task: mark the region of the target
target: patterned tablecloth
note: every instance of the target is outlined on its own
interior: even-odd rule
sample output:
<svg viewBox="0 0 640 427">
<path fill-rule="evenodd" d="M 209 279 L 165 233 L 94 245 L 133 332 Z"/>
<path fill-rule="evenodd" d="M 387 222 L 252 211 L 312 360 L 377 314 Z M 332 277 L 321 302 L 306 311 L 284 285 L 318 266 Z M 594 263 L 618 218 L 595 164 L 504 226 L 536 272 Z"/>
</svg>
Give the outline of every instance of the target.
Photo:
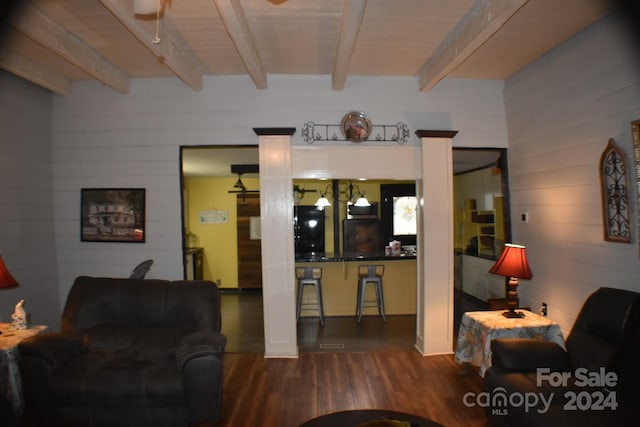
<svg viewBox="0 0 640 427">
<path fill-rule="evenodd" d="M 562 332 L 558 324 L 547 318 L 525 310 L 515 310 L 525 314 L 525 318 L 507 318 L 502 315 L 502 311 L 488 311 L 466 312 L 462 318 L 458 336 L 455 354 L 456 363 L 470 363 L 480 368 L 480 375 L 484 377 L 485 372 L 491 365 L 491 356 L 490 341 L 496 338 L 530 338 L 556 342 L 564 348 L 564 341 Z"/>
<path fill-rule="evenodd" d="M 20 342 L 47 329 L 47 326 L 37 325 L 24 330 L 16 330 L 12 328 L 10 323 L 0 323 L 0 355 L 0 395 L 11 402 L 15 413 L 19 414 L 23 411 L 24 401 L 19 369 L 19 352 L 17 347 Z"/>
</svg>

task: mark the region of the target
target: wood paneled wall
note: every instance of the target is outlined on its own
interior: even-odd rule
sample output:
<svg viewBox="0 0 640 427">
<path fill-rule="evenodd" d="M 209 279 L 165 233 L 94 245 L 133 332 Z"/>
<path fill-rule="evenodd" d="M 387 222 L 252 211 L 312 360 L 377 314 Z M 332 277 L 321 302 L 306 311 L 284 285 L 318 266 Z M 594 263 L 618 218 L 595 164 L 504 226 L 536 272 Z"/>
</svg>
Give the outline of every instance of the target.
<svg viewBox="0 0 640 427">
<path fill-rule="evenodd" d="M 604 242 L 598 170 L 599 158 L 610 137 L 628 154 L 628 160 L 632 160 L 630 121 L 640 118 L 640 56 L 638 46 L 627 36 L 625 22 L 611 16 L 591 27 L 508 80 L 505 89 L 505 104 L 510 142 L 509 151 L 513 241 L 527 246 L 528 257 L 534 275 L 532 281 L 520 281 L 521 304 L 537 310 L 543 301 L 548 304 L 550 317 L 560 322 L 565 331 L 570 329 L 577 314 L 588 294 L 603 285 L 640 291 L 640 264 L 636 232 L 632 244 Z M 520 219 L 521 212 L 529 212 L 529 223 L 522 223 Z M 632 202 L 631 220 L 637 221 L 637 213 Z M 630 179 L 634 176 L 633 170 L 629 169 Z M 631 188 L 631 196 L 635 198 L 635 190 Z"/>
<path fill-rule="evenodd" d="M 58 299 L 57 275 L 55 246 L 54 206 L 52 189 L 51 104 L 51 93 L 0 70 L 0 180 L 2 184 L 0 210 L 0 254 L 10 272 L 20 284 L 18 288 L 2 290 L 0 300 L 0 320 L 10 323 L 15 304 L 21 299 L 25 299 L 25 307 L 34 323 L 57 325 L 59 320 L 60 303 Z M 79 193 L 76 205 L 79 214 Z"/>
<path fill-rule="evenodd" d="M 339 123 L 344 114 L 355 108 L 364 110 L 376 124 L 406 122 L 411 131 L 422 128 L 457 129 L 456 145 L 506 147 L 506 130 L 502 97 L 503 82 L 454 79 L 443 81 L 429 93 L 420 93 L 415 78 L 376 78 L 364 76 L 351 76 L 344 91 L 331 91 L 330 76 L 269 76 L 269 90 L 257 91 L 247 76 L 217 76 L 205 78 L 202 91 L 194 92 L 177 79 L 132 80 L 130 94 L 121 95 L 96 83 L 76 83 L 70 97 L 54 96 L 53 117 L 53 156 L 56 238 L 61 287 L 59 299 L 63 301 L 73 280 L 78 274 L 117 276 L 127 275 L 137 259 L 153 258 L 155 262 L 150 277 L 182 278 L 182 243 L 179 165 L 179 147 L 218 144 L 256 144 L 257 137 L 251 128 L 289 126 L 299 129 L 308 121 L 320 123 Z M 78 198 L 80 187 L 139 187 L 147 189 L 147 241 L 144 245 L 106 244 L 89 245 L 78 240 Z M 382 173 L 401 170 L 392 154 L 386 161 Z M 384 144 L 372 141 L 358 144 L 358 151 Z M 292 144 L 308 146 L 297 131 L 292 140 Z M 419 144 L 413 132 L 410 144 Z"/>
</svg>

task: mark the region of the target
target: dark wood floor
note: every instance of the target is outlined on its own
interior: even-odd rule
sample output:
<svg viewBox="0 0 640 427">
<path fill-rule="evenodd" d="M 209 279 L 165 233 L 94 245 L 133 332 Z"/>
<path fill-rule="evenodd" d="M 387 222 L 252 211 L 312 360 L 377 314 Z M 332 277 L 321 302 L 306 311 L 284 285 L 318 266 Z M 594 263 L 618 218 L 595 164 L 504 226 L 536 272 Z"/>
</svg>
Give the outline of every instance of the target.
<svg viewBox="0 0 640 427">
<path fill-rule="evenodd" d="M 482 390 L 482 379 L 474 369 L 464 374 L 451 355 L 423 357 L 414 349 L 416 316 L 387 316 L 387 323 L 377 316 L 365 316 L 359 325 L 354 317 L 328 317 L 323 328 L 316 317 L 302 318 L 298 325 L 299 359 L 264 359 L 264 346 L 262 298 L 261 293 L 222 293 L 223 331 L 228 340 L 224 361 L 225 389 L 222 415 L 215 427 L 255 427 L 295 427 L 306 420 L 331 412 L 353 409 L 386 409 L 412 413 L 431 419 L 448 427 L 487 427 L 487 418 L 481 408 L 464 406 L 463 398 L 466 392 L 477 393 Z M 486 309 L 486 305 L 456 293 L 454 308 L 455 331 L 463 312 Z"/>
<path fill-rule="evenodd" d="M 487 427 L 487 419 L 482 408 L 465 406 L 463 399 L 465 393 L 479 393 L 482 388 L 482 380 L 476 372 L 463 375 L 451 355 L 425 357 L 413 350 L 385 352 L 301 353 L 298 359 L 266 359 L 260 353 L 227 353 L 224 357 L 224 393 L 221 418 L 215 427 L 295 427 L 306 420 L 335 411 L 358 409 L 386 409 L 416 414 L 450 427 Z"/>
<path fill-rule="evenodd" d="M 416 330 L 416 315 L 403 315 L 387 316 L 387 322 L 382 321 L 380 316 L 363 316 L 361 323 L 357 322 L 354 316 L 329 317 L 325 319 L 325 327 L 321 326 L 317 317 L 302 317 L 298 325 L 298 344 L 300 352 L 339 352 L 400 351 L 414 349 Z M 264 353 L 264 329 L 261 292 L 251 291 L 249 292 L 222 292 L 222 332 L 228 338 L 226 353 Z M 454 300 L 454 332 L 458 330 L 460 319 L 465 311 L 487 310 L 486 304 L 465 295 L 456 293 Z"/>
</svg>

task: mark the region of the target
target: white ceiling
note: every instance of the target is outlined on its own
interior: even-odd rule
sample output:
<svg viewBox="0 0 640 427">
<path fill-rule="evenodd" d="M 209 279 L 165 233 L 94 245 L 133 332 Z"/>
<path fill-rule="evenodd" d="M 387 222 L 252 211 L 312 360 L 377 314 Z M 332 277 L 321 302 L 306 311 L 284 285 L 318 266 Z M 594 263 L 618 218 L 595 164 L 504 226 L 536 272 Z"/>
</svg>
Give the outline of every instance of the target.
<svg viewBox="0 0 640 427">
<path fill-rule="evenodd" d="M 428 91 L 446 76 L 480 79 L 504 79 L 602 17 L 607 11 L 606 0 L 189 0 L 162 0 L 164 7 L 159 26 L 159 44 L 152 43 L 156 30 L 155 18 L 139 19 L 133 15 L 132 0 L 32 0 L 19 2 L 0 41 L 0 67 L 57 93 L 68 95 L 72 92 L 71 81 L 96 80 L 117 91 L 127 94 L 131 78 L 174 76 L 195 92 L 202 89 L 204 75 L 249 75 L 256 89 L 268 88 L 268 76 L 278 74 L 332 75 L 332 90 L 340 90 L 349 84 L 349 75 L 392 76 L 416 76 L 416 90 Z"/>
<path fill-rule="evenodd" d="M 96 80 L 119 92 L 128 93 L 131 78 L 174 77 L 183 81 L 186 90 L 201 91 L 205 75 L 249 75 L 257 91 L 268 87 L 268 76 L 279 74 L 332 75 L 332 90 L 341 90 L 348 85 L 350 75 L 416 77 L 416 90 L 428 91 L 444 77 L 503 80 L 608 13 L 607 0 L 161 0 L 164 9 L 158 26 L 159 44 L 151 42 L 156 33 L 156 17 L 133 16 L 133 0 L 30 0 L 19 2 L 0 36 L 0 67 L 59 94 L 71 95 L 73 81 Z M 230 176 L 229 164 L 258 163 L 257 149 L 185 150 L 183 166 L 186 175 Z M 468 157 L 459 151 L 454 157 L 456 170 L 484 165 L 487 159 L 478 153 Z"/>
</svg>

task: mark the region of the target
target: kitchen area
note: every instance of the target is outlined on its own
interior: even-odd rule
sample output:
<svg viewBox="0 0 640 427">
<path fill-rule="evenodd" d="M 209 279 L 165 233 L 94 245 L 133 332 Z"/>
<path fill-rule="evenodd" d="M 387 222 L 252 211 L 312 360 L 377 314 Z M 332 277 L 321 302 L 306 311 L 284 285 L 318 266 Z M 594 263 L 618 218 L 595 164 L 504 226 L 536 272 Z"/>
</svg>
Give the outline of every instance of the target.
<svg viewBox="0 0 640 427">
<path fill-rule="evenodd" d="M 455 290 L 465 297 L 471 298 L 480 303 L 487 304 L 491 301 L 504 298 L 506 294 L 505 277 L 491 274 L 489 270 L 502 253 L 505 243 L 511 243 L 510 235 L 509 214 L 506 150 L 495 150 L 476 151 L 468 154 L 487 155 L 486 165 L 467 170 L 463 170 L 454 175 L 454 231 L 455 265 L 454 279 Z"/>
<path fill-rule="evenodd" d="M 385 311 L 387 315 L 416 314 L 416 213 L 415 183 L 398 181 L 363 180 L 359 181 L 344 179 L 330 181 L 308 180 L 295 180 L 295 184 L 302 194 L 313 193 L 312 197 L 302 196 L 299 205 L 294 208 L 296 267 L 314 267 L 322 269 L 322 286 L 324 311 L 326 316 L 354 316 L 358 292 L 358 267 L 365 265 L 376 265 L 384 267 L 383 282 Z M 304 304 L 312 304 L 316 297 L 311 289 L 305 289 Z M 364 314 L 378 314 L 375 308 L 364 308 Z M 317 316 L 313 311 L 307 311 L 302 316 Z M 366 287 L 364 292 L 373 293 L 375 288 Z M 367 300 L 375 299 L 375 295 L 365 294 Z"/>
<path fill-rule="evenodd" d="M 415 183 L 409 181 L 345 179 L 330 180 L 310 179 L 295 179 L 293 185 L 295 206 L 294 217 L 306 213 L 313 216 L 308 220 L 298 221 L 295 232 L 296 266 L 318 266 L 323 268 L 323 283 L 327 316 L 353 315 L 355 309 L 358 265 L 376 263 L 384 265 L 385 301 L 389 314 L 415 314 L 416 253 L 415 216 Z M 199 162 L 207 163 L 207 173 L 183 171 L 186 277 L 214 281 L 223 289 L 240 289 L 261 287 L 239 283 L 239 247 L 259 243 L 259 236 L 251 236 L 252 217 L 242 218 L 248 227 L 246 243 L 239 244 L 238 206 L 247 202 L 248 195 L 259 196 L 259 173 L 246 173 L 239 176 L 230 173 L 230 162 L 250 164 L 257 161 L 257 147 L 196 147 L 186 149 L 190 169 Z M 499 149 L 454 149 L 454 192 L 455 288 L 483 301 L 504 296 L 502 277 L 488 274 L 488 270 L 499 254 L 509 229 L 507 221 L 504 175 L 496 165 L 505 153 Z M 321 226 L 310 236 L 304 234 L 300 224 L 321 220 Z M 210 156 L 215 156 L 216 162 L 224 164 L 220 172 L 211 173 Z M 322 248 L 308 244 L 308 239 L 322 237 Z M 365 196 L 370 206 L 356 206 L 361 194 Z M 323 197 L 330 205 L 315 206 Z M 241 180 L 245 191 L 233 187 Z"/>
</svg>

